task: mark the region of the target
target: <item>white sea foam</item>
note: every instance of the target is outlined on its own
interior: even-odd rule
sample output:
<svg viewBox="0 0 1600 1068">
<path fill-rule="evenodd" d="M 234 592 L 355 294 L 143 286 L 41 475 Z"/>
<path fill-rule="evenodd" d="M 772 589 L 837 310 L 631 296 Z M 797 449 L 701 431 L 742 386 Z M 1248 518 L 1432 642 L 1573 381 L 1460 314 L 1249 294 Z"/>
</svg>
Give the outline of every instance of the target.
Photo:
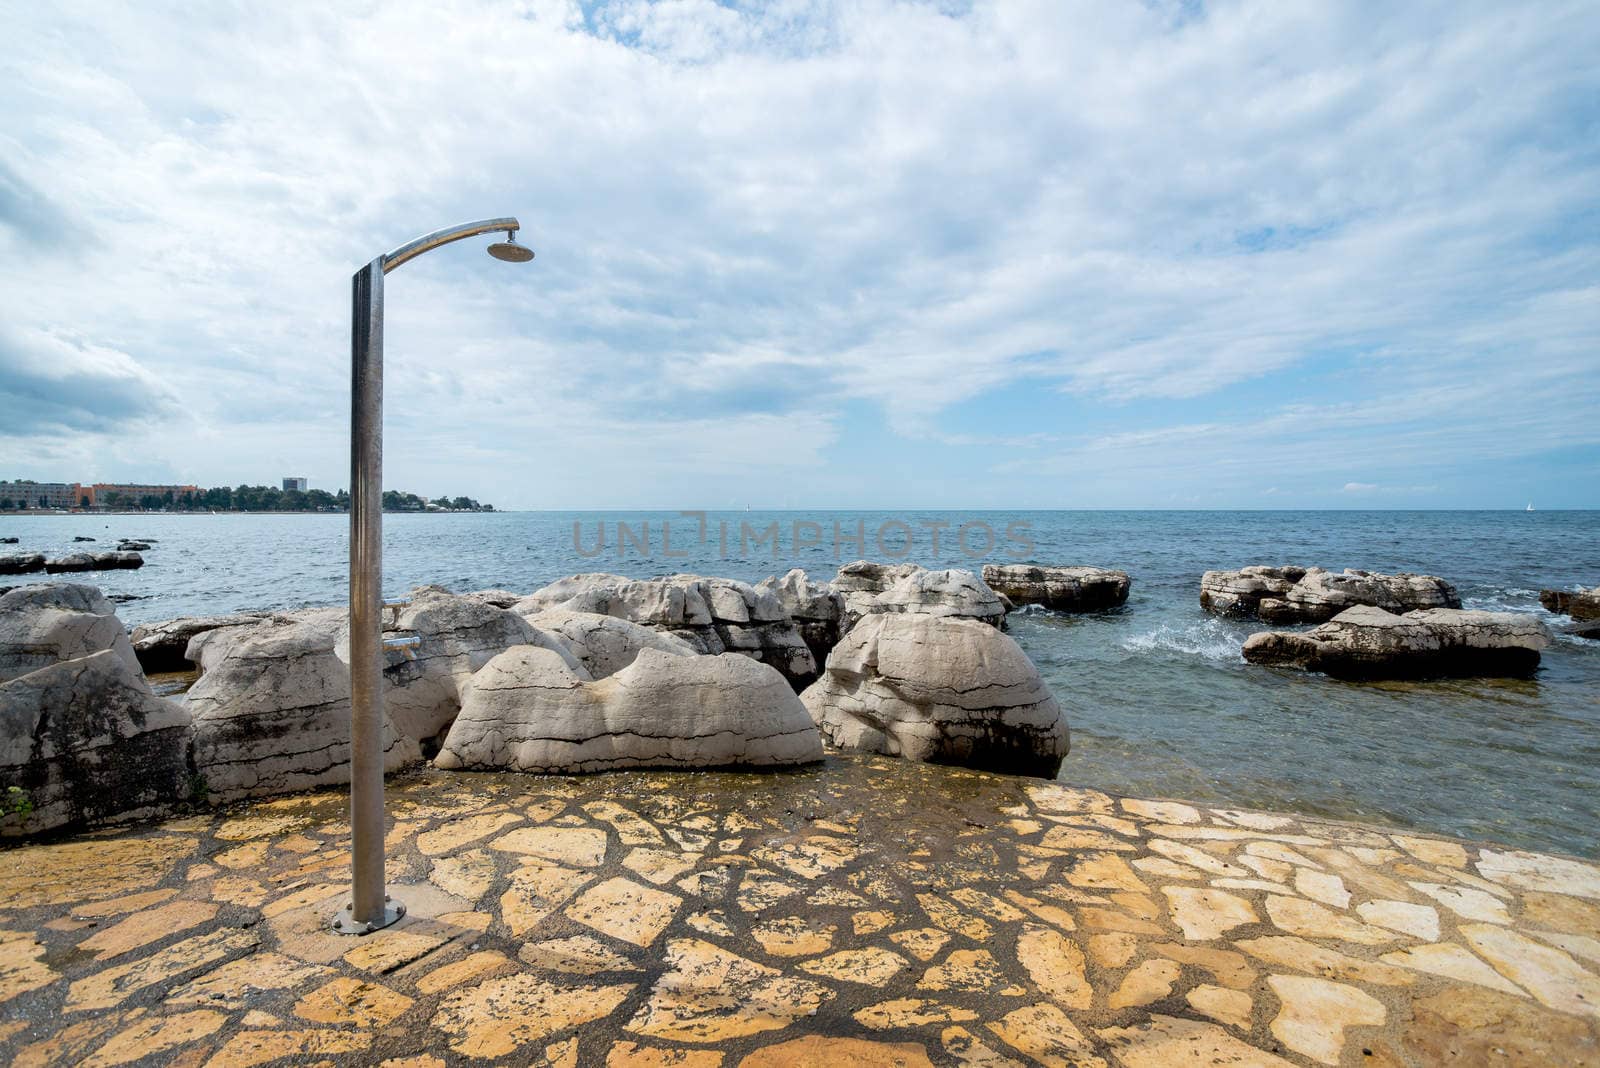
<svg viewBox="0 0 1600 1068">
<path fill-rule="evenodd" d="M 1240 661 L 1243 641 L 1236 632 L 1220 619 L 1210 618 L 1186 623 L 1163 623 L 1148 631 L 1129 637 L 1119 644 L 1123 650 L 1133 653 L 1165 652 L 1197 657 L 1216 662 Z"/>
</svg>

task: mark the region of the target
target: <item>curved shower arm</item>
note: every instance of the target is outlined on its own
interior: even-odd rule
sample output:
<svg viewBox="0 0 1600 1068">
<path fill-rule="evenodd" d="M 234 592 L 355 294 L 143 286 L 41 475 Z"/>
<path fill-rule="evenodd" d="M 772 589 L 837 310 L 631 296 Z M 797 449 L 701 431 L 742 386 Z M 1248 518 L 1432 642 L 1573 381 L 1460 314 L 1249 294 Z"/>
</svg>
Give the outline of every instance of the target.
<svg viewBox="0 0 1600 1068">
<path fill-rule="evenodd" d="M 506 231 L 511 234 L 520 229 L 520 224 L 516 217 L 504 217 L 479 221 L 439 230 L 419 237 L 397 248 L 381 257 L 382 271 L 386 274 L 414 258 L 445 244 L 473 236 L 496 231 Z"/>
</svg>

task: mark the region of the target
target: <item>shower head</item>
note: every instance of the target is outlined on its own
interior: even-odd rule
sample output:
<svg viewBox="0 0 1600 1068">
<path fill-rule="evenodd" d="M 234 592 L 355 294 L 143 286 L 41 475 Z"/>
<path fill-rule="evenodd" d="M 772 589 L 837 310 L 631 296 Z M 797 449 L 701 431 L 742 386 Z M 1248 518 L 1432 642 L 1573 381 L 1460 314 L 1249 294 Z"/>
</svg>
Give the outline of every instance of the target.
<svg viewBox="0 0 1600 1068">
<path fill-rule="evenodd" d="M 519 263 L 524 263 L 532 260 L 535 255 L 534 250 L 516 242 L 516 230 L 508 231 L 506 241 L 492 244 L 487 249 L 488 253 L 495 258 L 506 262 Z"/>
</svg>

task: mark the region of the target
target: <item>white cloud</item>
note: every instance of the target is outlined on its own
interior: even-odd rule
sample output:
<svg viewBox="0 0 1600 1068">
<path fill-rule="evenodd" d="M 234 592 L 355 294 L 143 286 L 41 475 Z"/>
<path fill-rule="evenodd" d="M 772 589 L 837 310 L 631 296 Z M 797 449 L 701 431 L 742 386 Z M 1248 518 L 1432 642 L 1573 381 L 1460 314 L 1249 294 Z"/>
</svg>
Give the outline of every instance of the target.
<svg viewBox="0 0 1600 1068">
<path fill-rule="evenodd" d="M 696 504 L 806 479 L 812 503 L 828 503 L 885 454 L 837 450 L 851 401 L 880 406 L 896 433 L 974 451 L 1018 494 L 1041 475 L 1083 464 L 1186 496 L 1295 463 L 1328 486 L 1345 470 L 1389 484 L 1386 464 L 1414 468 L 1600 441 L 1592 419 L 1600 319 L 1600 245 L 1592 231 L 1600 155 L 1589 140 L 1599 30 L 1588 5 L 1090 5 L 1028 0 L 956 5 L 775 0 L 740 11 L 704 0 L 600 4 L 398 0 L 380 5 L 166 11 L 145 6 L 40 7 L 16 19 L 0 82 L 8 104 L 0 208 L 0 310 L 15 332 L 74 339 L 82 352 L 116 352 L 190 413 L 159 428 L 33 427 L 0 443 L 0 463 L 32 477 L 90 477 L 107 472 L 43 469 L 66 462 L 160 466 L 202 483 L 268 480 L 291 469 L 343 484 L 349 271 L 418 232 L 474 216 L 520 212 L 540 259 L 517 270 L 457 246 L 389 278 L 389 483 L 430 492 L 448 485 L 503 504 Z M 1021 383 L 1108 416 L 1093 429 L 994 414 L 985 433 L 951 430 L 950 412 Z M 85 435 L 117 433 L 115 451 Z"/>
</svg>

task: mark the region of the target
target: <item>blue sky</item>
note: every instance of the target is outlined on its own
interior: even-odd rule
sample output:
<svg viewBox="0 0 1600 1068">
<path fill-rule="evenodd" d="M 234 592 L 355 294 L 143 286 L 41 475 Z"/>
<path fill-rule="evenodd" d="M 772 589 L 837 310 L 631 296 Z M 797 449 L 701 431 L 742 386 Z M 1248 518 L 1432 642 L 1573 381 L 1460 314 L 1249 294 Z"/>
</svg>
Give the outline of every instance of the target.
<svg viewBox="0 0 1600 1068">
<path fill-rule="evenodd" d="M 979 3 L 391 0 L 332 5 L 6 5 L 0 94 L 0 478 L 268 482 L 296 473 L 330 489 L 346 483 L 349 272 L 418 233 L 471 218 L 517 213 L 540 258 L 516 269 L 457 244 L 389 276 L 387 485 L 468 494 L 507 507 L 1523 507 L 1600 507 L 1600 25 L 1591 3 Z"/>
</svg>

